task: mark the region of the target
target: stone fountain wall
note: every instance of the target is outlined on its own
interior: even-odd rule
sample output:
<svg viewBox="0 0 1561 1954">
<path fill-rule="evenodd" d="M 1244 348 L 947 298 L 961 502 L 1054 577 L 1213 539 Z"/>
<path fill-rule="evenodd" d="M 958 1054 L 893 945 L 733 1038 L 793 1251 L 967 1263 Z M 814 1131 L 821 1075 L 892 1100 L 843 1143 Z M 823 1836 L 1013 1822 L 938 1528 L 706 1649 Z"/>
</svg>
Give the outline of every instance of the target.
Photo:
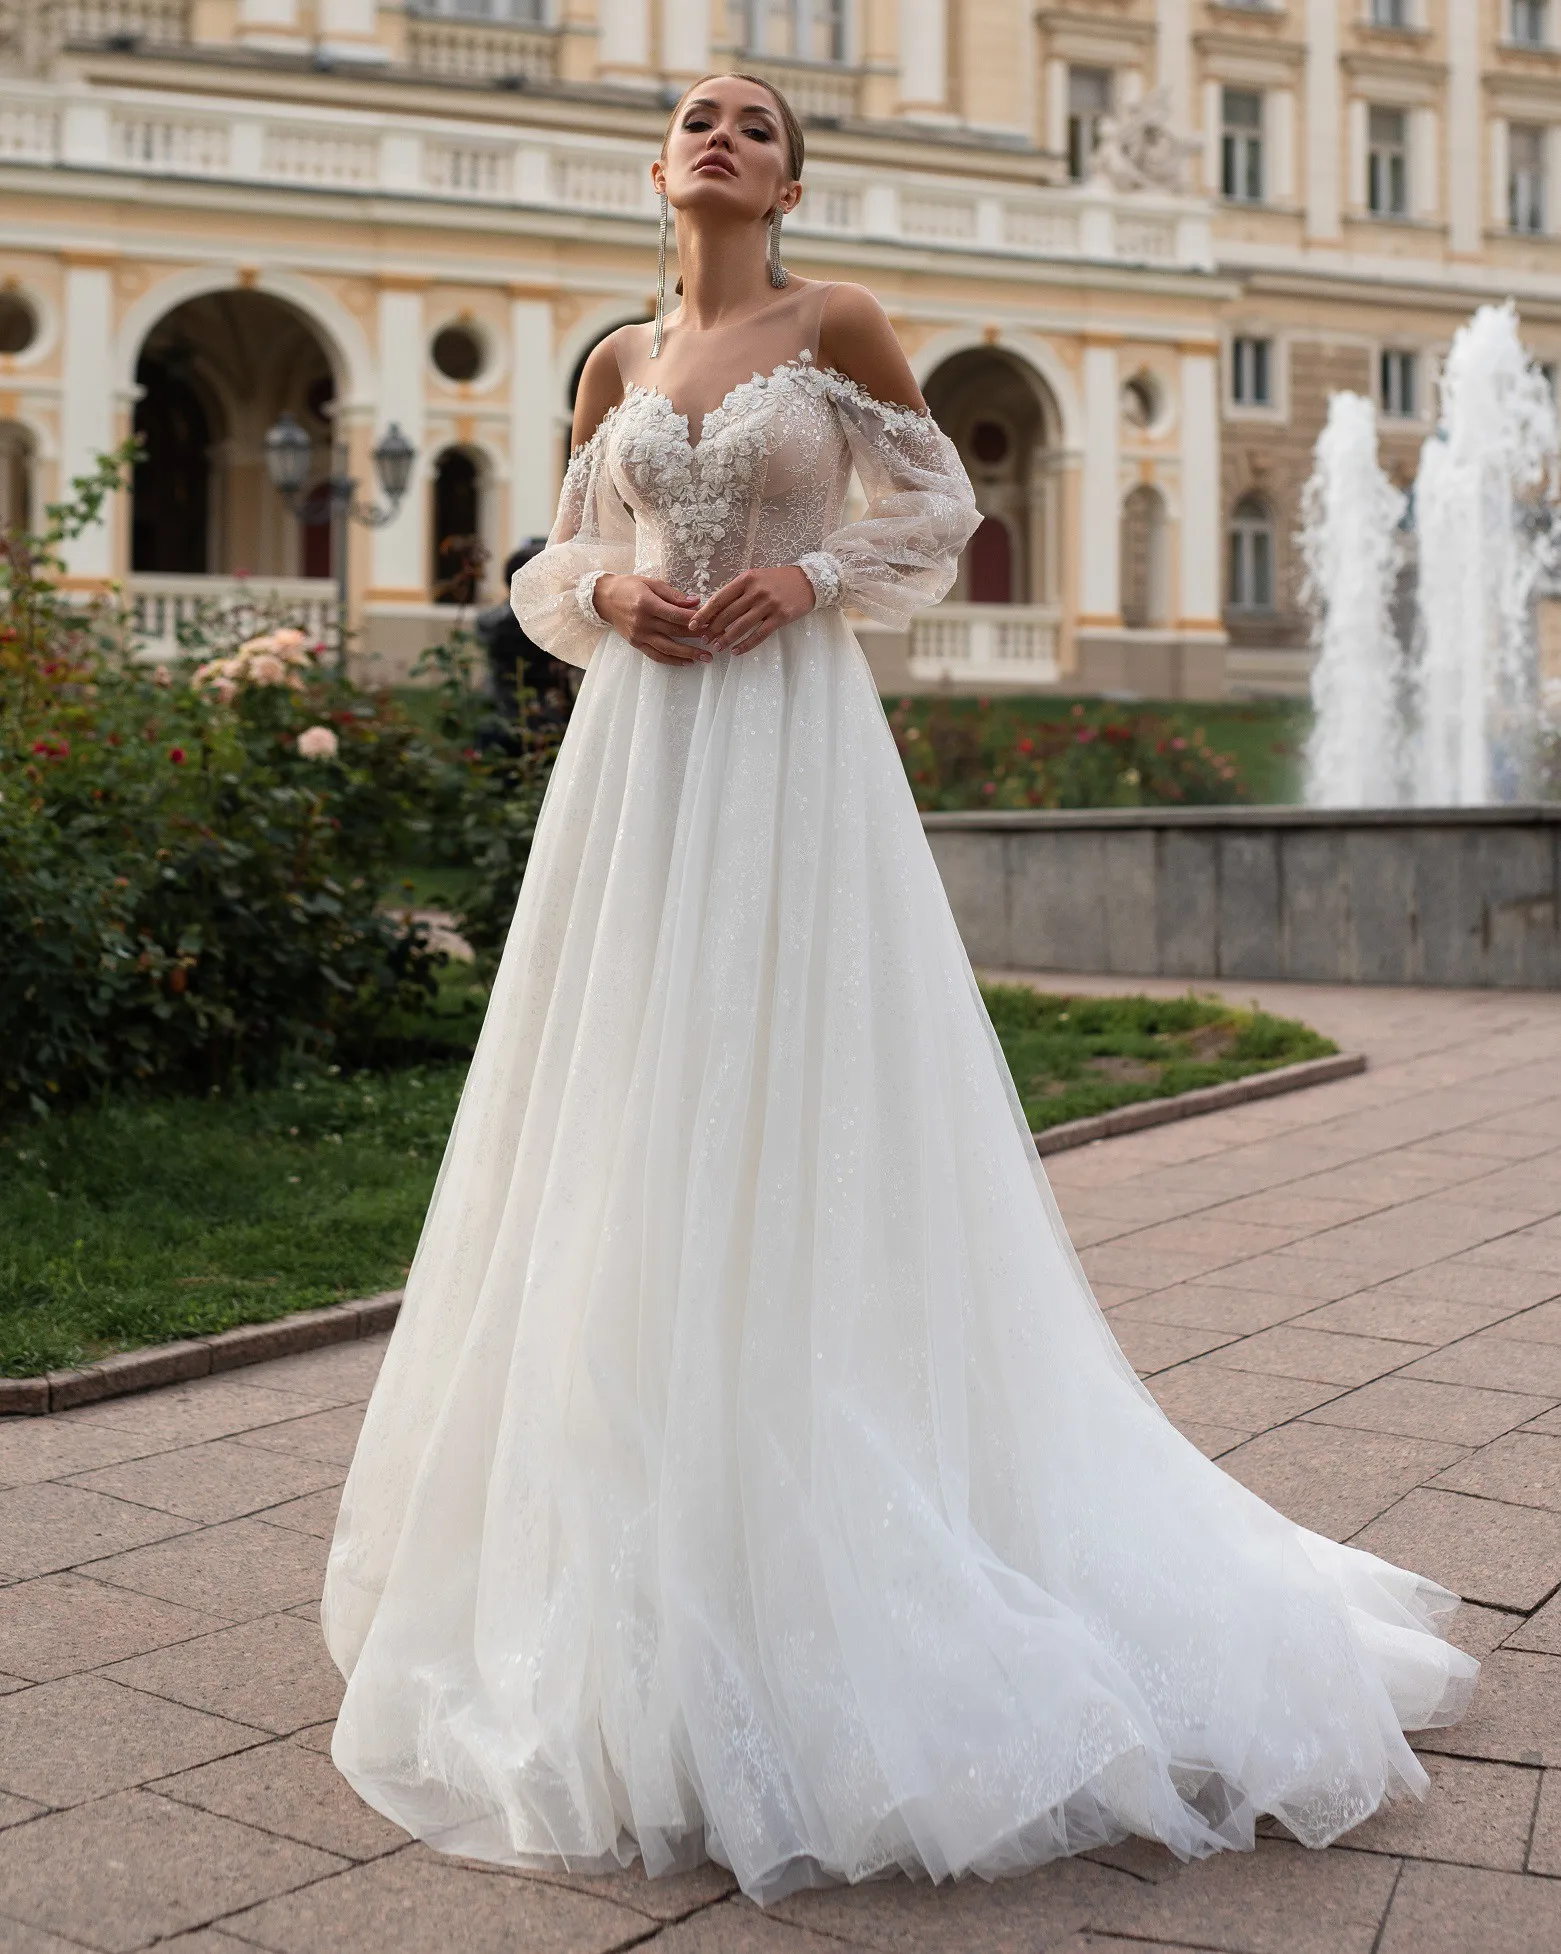
<svg viewBox="0 0 1561 1954">
<path fill-rule="evenodd" d="M 923 821 L 969 955 L 978 967 L 1211 978 L 1561 989 L 1561 804 L 1519 807 L 1348 811 L 1289 808 L 1124 809 L 1027 813 L 928 814 Z"/>
</svg>

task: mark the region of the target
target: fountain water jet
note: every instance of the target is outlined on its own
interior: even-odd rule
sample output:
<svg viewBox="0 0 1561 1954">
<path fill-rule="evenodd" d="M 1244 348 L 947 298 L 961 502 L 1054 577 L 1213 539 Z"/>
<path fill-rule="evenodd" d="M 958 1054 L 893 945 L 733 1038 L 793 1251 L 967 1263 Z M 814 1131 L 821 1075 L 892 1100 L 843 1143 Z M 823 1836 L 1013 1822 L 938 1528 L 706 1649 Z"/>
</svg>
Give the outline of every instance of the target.
<svg viewBox="0 0 1561 1954">
<path fill-rule="evenodd" d="M 1394 588 L 1405 553 L 1402 526 L 1407 499 L 1389 483 L 1378 462 L 1374 403 L 1358 394 L 1338 393 L 1330 399 L 1326 424 L 1316 443 L 1314 470 L 1303 497 L 1303 548 L 1307 597 L 1314 614 L 1312 694 L 1316 716 L 1306 755 L 1306 800 L 1314 806 L 1339 807 L 1398 804 L 1404 789 L 1404 740 L 1399 698 L 1403 657 L 1392 617 Z"/>
</svg>

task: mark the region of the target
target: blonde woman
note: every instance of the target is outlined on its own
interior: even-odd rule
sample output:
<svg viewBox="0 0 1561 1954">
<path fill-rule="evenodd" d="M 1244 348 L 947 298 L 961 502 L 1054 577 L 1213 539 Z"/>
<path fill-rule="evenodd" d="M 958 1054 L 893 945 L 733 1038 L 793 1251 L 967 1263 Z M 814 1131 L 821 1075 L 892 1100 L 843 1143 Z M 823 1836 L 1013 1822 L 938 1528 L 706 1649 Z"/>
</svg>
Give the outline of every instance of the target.
<svg viewBox="0 0 1561 1954">
<path fill-rule="evenodd" d="M 366 1800 L 439 1849 L 525 1866 L 665 1871 L 714 1857 L 762 1902 L 803 1884 L 881 1872 L 997 1875 L 1137 1832 L 1188 1856 L 1250 1844 L 1263 1812 L 1319 1846 L 1426 1778 L 1401 1733 L 1458 1715 L 1476 1668 L 1438 1635 L 1455 1599 L 1429 1582 L 1295 1528 L 1211 1464 L 1165 1420 L 1113 1343 L 1062 1227 L 947 907 L 847 606 L 898 626 L 946 592 L 977 513 L 954 449 L 930 418 L 882 311 L 864 290 L 788 276 L 778 239 L 801 190 L 802 133 L 769 84 L 731 75 L 699 82 L 677 107 L 654 181 L 676 215 L 682 305 L 604 341 L 583 372 L 570 468 L 549 547 L 516 575 L 512 602 L 529 636 L 587 668 L 424 1234 L 343 1499 L 322 1610 L 331 1651 L 348 1680 L 333 1756 Z M 841 523 L 853 467 L 868 511 Z"/>
</svg>

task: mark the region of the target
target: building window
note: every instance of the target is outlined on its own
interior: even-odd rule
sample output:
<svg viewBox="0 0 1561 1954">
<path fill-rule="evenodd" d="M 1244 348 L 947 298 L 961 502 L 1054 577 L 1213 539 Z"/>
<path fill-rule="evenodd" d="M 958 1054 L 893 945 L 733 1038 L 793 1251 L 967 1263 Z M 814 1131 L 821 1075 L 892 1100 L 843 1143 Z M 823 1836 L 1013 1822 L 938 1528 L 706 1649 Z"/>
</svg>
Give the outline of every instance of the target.
<svg viewBox="0 0 1561 1954">
<path fill-rule="evenodd" d="M 1266 338 L 1243 336 L 1232 341 L 1231 388 L 1233 405 L 1270 407 L 1273 401 L 1272 382 L 1272 341 Z"/>
<path fill-rule="evenodd" d="M 1402 216 L 1408 209 L 1408 158 L 1407 115 L 1402 110 L 1372 106 L 1368 112 L 1367 203 L 1371 213 L 1382 216 Z"/>
<path fill-rule="evenodd" d="M 1068 170 L 1073 181 L 1083 181 L 1088 177 L 1099 138 L 1101 122 L 1112 112 L 1113 76 L 1109 69 L 1074 67 L 1068 71 Z"/>
<path fill-rule="evenodd" d="M 1124 625 L 1131 629 L 1163 627 L 1169 619 L 1165 504 L 1159 490 L 1144 483 L 1127 495 L 1122 512 L 1120 551 L 1120 609 Z"/>
<path fill-rule="evenodd" d="M 1418 356 L 1412 351 L 1391 349 L 1382 351 L 1379 360 L 1379 405 L 1384 416 L 1399 419 L 1412 419 L 1418 415 Z"/>
<path fill-rule="evenodd" d="M 1236 504 L 1230 532 L 1229 600 L 1231 609 L 1249 612 L 1272 612 L 1275 607 L 1275 530 L 1273 516 L 1268 504 L 1258 495 L 1245 495 Z"/>
<path fill-rule="evenodd" d="M 432 545 L 434 602 L 462 607 L 474 601 L 480 585 L 483 555 L 481 529 L 481 480 L 474 458 L 458 448 L 445 449 L 434 461 L 434 476 Z"/>
<path fill-rule="evenodd" d="M 1263 98 L 1259 92 L 1225 87 L 1222 92 L 1221 193 L 1228 199 L 1258 202 L 1264 197 L 1263 136 Z"/>
<path fill-rule="evenodd" d="M 1514 125 L 1509 130 L 1509 171 L 1508 194 L 1510 227 L 1516 232 L 1541 233 L 1546 229 L 1546 160 L 1547 132 L 1542 126 Z"/>
<path fill-rule="evenodd" d="M 1409 0 L 1370 0 L 1370 20 L 1372 25 L 1379 27 L 1402 29 L 1411 25 Z"/>
<path fill-rule="evenodd" d="M 733 44 L 744 52 L 828 63 L 843 63 L 846 58 L 846 0 L 728 0 L 728 33 Z"/>
<path fill-rule="evenodd" d="M 1549 43 L 1549 0 L 1511 0 L 1510 15 L 1510 36 L 1514 43 L 1526 46 L 1543 46 Z"/>
<path fill-rule="evenodd" d="M 483 22 L 506 24 L 535 25 L 545 24 L 548 17 L 548 0 L 415 0 L 407 11 L 416 14 L 431 14 Z"/>
</svg>

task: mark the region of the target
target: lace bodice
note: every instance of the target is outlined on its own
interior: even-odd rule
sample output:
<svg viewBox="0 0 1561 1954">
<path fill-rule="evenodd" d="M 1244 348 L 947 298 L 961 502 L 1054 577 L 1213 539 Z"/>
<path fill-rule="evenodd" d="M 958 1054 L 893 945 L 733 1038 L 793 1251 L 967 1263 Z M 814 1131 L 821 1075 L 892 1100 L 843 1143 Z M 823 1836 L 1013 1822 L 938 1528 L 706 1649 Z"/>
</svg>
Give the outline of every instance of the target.
<svg viewBox="0 0 1561 1954">
<path fill-rule="evenodd" d="M 747 567 L 799 564 L 812 582 L 819 608 L 846 604 L 897 627 L 948 591 L 960 552 L 979 521 L 970 485 L 954 447 L 929 414 L 879 401 L 838 371 L 820 367 L 807 345 L 774 366 L 737 383 L 702 413 L 696 439 L 686 415 L 659 389 L 636 380 L 570 462 L 548 547 L 514 576 L 511 602 L 525 632 L 554 655 L 583 666 L 605 628 L 593 605 L 594 582 L 605 572 L 651 574 L 702 600 Z M 853 467 L 868 501 L 864 517 L 847 525 L 841 520 Z"/>
</svg>

